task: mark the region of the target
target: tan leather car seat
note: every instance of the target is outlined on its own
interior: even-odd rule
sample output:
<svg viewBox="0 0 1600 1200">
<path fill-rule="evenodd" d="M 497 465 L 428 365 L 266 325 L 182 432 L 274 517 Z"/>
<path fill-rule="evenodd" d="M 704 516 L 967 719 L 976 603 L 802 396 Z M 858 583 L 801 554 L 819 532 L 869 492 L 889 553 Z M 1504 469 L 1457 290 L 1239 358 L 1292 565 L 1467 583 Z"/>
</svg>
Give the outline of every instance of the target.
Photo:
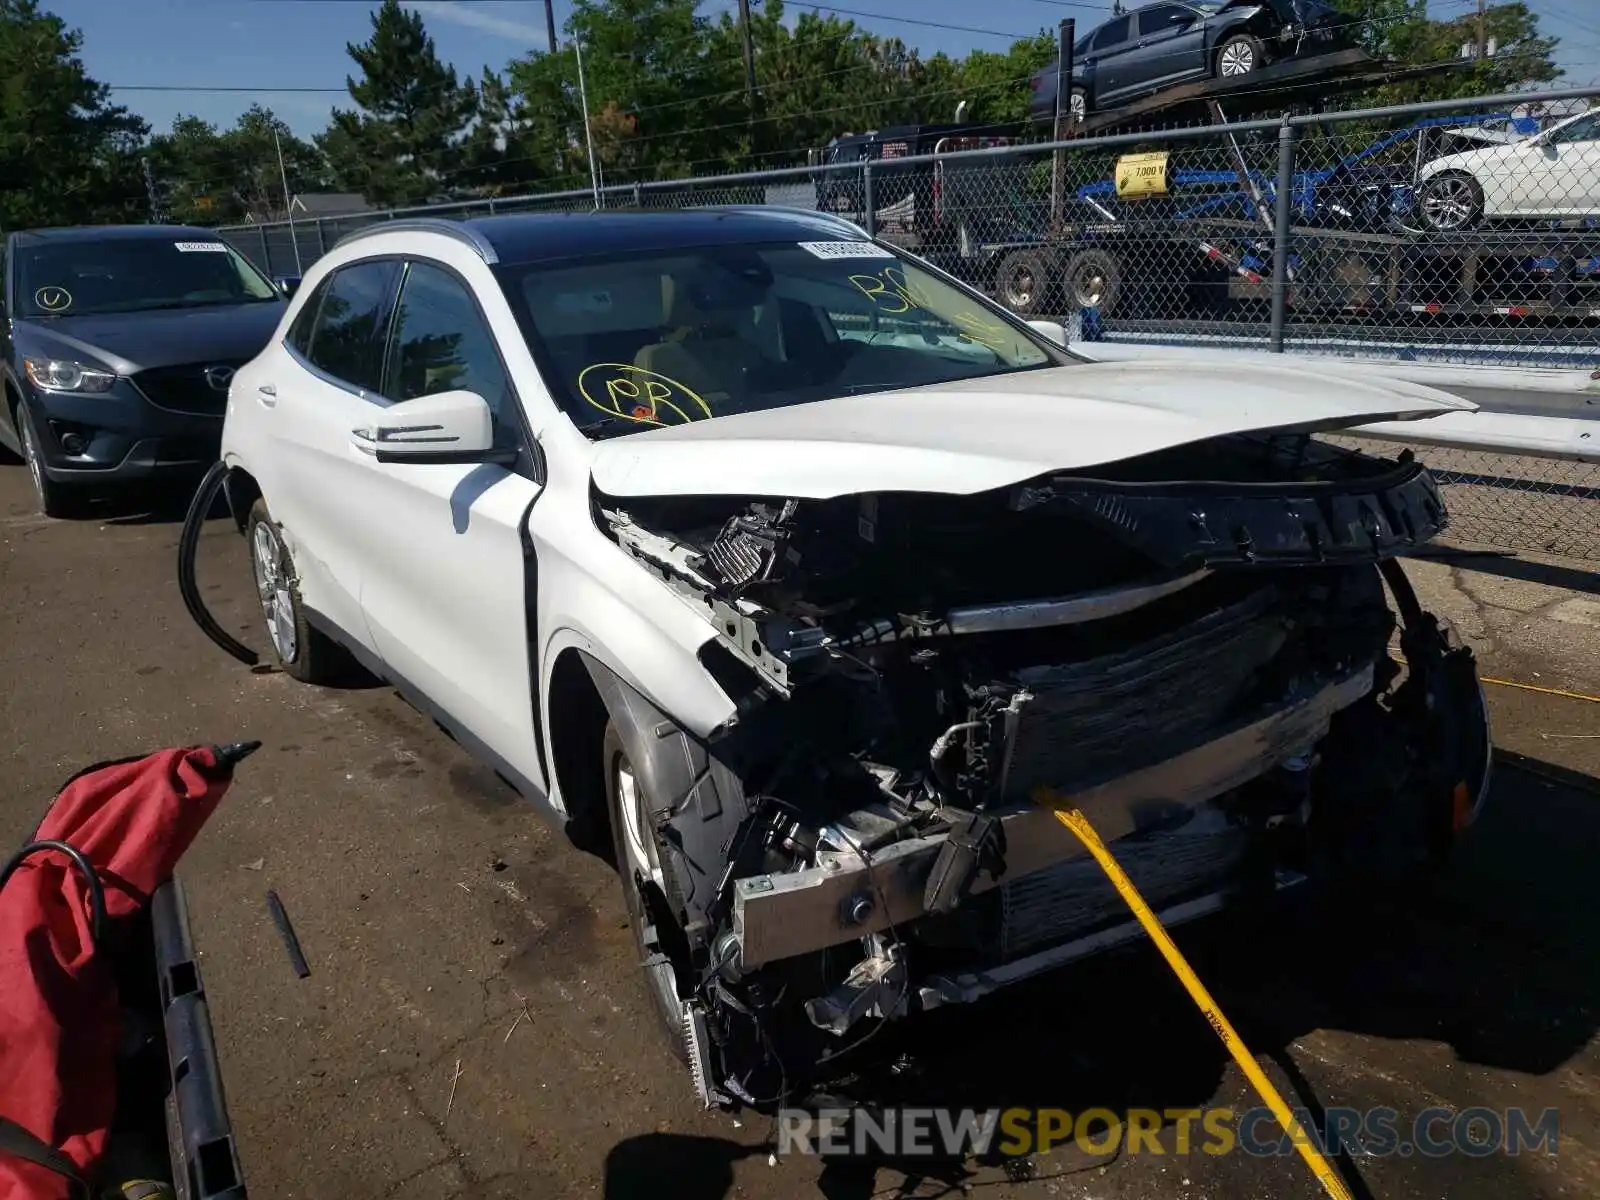
<svg viewBox="0 0 1600 1200">
<path fill-rule="evenodd" d="M 664 338 L 660 342 L 644 346 L 637 353 L 634 364 L 689 389 L 705 401 L 715 415 L 742 410 L 748 374 L 768 361 L 758 346 L 757 310 L 746 308 L 705 311 L 695 308 L 688 300 L 685 289 L 670 276 L 661 277 Z"/>
</svg>

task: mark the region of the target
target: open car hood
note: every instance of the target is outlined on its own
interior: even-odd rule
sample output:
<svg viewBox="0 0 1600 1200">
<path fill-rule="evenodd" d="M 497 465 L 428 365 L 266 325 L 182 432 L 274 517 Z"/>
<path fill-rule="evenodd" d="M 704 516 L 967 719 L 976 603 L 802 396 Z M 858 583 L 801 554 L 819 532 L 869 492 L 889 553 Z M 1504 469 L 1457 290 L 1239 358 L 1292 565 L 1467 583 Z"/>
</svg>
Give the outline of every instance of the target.
<svg viewBox="0 0 1600 1200">
<path fill-rule="evenodd" d="M 591 468 L 596 488 L 611 497 L 737 495 L 822 499 L 857 493 L 904 491 L 968 495 L 1010 485 L 1053 472 L 1072 472 L 1230 434 L 1267 431 L 1287 433 L 1324 431 L 1384 420 L 1419 419 L 1478 406 L 1434 389 L 1319 363 L 1280 367 L 1170 361 L 1070 366 L 834 399 L 733 415 L 616 437 L 596 444 Z"/>
</svg>

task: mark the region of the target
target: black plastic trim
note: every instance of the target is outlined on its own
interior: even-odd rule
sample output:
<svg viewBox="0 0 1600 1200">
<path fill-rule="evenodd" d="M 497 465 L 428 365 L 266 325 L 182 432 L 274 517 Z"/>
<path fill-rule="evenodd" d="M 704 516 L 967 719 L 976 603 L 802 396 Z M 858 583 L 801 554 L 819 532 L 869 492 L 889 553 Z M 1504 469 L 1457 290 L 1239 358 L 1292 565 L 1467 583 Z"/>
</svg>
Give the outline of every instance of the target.
<svg viewBox="0 0 1600 1200">
<path fill-rule="evenodd" d="M 1060 477 L 1045 487 L 1026 489 L 1027 504 L 1054 503 L 1075 506 L 1082 515 L 1165 566 L 1268 566 L 1381 561 L 1427 542 L 1448 526 L 1448 516 L 1435 479 L 1421 464 L 1410 463 L 1369 480 L 1251 484 L 1202 481 L 1139 483 Z"/>
<path fill-rule="evenodd" d="M 169 1142 L 178 1194 L 188 1200 L 246 1200 L 247 1191 L 232 1131 L 205 991 L 193 945 L 182 886 L 175 877 L 159 887 L 152 897 L 151 911 L 157 976 L 166 1038 L 171 1089 L 167 1103 Z"/>
</svg>

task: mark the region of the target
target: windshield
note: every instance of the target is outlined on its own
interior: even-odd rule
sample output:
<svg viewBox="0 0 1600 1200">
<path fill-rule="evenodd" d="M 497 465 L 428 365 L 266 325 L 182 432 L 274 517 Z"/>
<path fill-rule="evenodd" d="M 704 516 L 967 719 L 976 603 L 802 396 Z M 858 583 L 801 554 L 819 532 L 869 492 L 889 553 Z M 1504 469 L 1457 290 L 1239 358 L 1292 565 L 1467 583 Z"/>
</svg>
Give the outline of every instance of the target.
<svg viewBox="0 0 1600 1200">
<path fill-rule="evenodd" d="M 38 317 L 98 314 L 247 303 L 279 299 L 277 291 L 247 260 L 221 241 L 144 237 L 51 242 L 19 250 L 17 301 L 23 315 Z"/>
<path fill-rule="evenodd" d="M 557 399 L 586 434 L 604 436 L 847 395 L 899 389 L 1056 365 L 1073 360 L 1053 353 L 1008 314 L 872 242 L 788 242 L 753 245 L 725 245 L 619 257 L 496 268 Z"/>
</svg>

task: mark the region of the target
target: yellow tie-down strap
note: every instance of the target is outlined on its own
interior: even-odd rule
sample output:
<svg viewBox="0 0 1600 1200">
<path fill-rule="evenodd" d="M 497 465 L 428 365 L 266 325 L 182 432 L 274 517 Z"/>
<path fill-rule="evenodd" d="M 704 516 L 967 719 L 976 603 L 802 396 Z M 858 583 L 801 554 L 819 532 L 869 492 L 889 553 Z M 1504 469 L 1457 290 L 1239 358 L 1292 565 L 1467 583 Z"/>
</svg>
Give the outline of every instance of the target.
<svg viewBox="0 0 1600 1200">
<path fill-rule="evenodd" d="M 1048 787 L 1035 790 L 1034 803 L 1053 811 L 1059 821 L 1074 833 L 1096 860 L 1230 1054 L 1285 1131 L 1328 1196 L 1338 1200 L 1352 1200 L 1351 1193 L 1296 1118 L 1154 914 L 1082 812 Z"/>
</svg>

